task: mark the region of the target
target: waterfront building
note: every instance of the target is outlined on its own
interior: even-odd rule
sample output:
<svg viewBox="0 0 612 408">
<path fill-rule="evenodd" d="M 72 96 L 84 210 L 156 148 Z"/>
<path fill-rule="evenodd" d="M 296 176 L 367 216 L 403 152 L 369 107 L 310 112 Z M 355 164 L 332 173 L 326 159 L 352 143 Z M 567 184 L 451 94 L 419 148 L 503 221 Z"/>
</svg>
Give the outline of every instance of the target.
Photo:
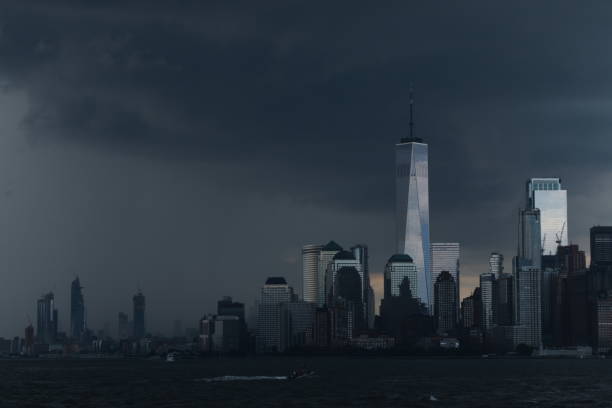
<svg viewBox="0 0 612 408">
<path fill-rule="evenodd" d="M 76 340 L 80 340 L 82 335 L 86 328 L 85 321 L 85 307 L 81 284 L 78 276 L 72 281 L 71 288 L 71 306 L 70 310 L 71 314 L 70 317 L 71 321 L 70 332 L 71 337 Z"/>
<path fill-rule="evenodd" d="M 567 205 L 567 191 L 563 189 L 560 178 L 533 178 L 527 181 L 527 205 L 528 209 L 539 209 L 541 226 L 540 231 L 540 238 L 542 253 L 544 255 L 555 255 L 557 251 L 557 246 L 568 246 Z"/>
<path fill-rule="evenodd" d="M 222 316 L 234 316 L 238 317 L 241 321 L 245 322 L 245 307 L 244 303 L 234 302 L 230 296 L 225 296 L 217 302 L 217 315 Z"/>
<path fill-rule="evenodd" d="M 136 295 L 133 296 L 133 334 L 136 339 L 140 339 L 144 338 L 146 333 L 145 314 L 145 297 L 140 290 Z"/>
<path fill-rule="evenodd" d="M 411 137 L 402 139 L 396 146 L 396 207 L 395 216 L 397 253 L 411 256 L 416 267 L 418 279 L 418 290 L 413 294 L 427 305 L 431 314 L 433 307 L 433 299 L 429 212 L 428 145 L 419 138 Z"/>
<path fill-rule="evenodd" d="M 41 297 L 37 302 L 37 331 L 36 333 L 38 342 L 44 344 L 51 344 L 55 342 L 58 331 L 58 312 L 55 306 L 53 293 L 49 292 Z"/>
<path fill-rule="evenodd" d="M 256 340 L 257 352 L 280 352 L 284 351 L 284 343 L 282 338 L 281 317 L 281 304 L 295 300 L 293 290 L 287 283 L 284 277 L 269 277 L 262 288 L 257 319 Z"/>
<path fill-rule="evenodd" d="M 419 292 L 418 288 L 420 283 L 418 277 L 418 273 L 417 268 L 410 256 L 405 254 L 395 254 L 389 258 L 385 267 L 384 278 L 384 297 L 387 298 L 400 295 L 400 284 L 407 278 L 410 288 L 411 296 L 415 296 Z"/>
<path fill-rule="evenodd" d="M 283 349 L 288 349 L 313 345 L 314 341 L 314 331 L 316 303 L 308 302 L 301 300 L 294 300 L 286 303 L 281 303 L 282 337 L 283 343 Z"/>
<path fill-rule="evenodd" d="M 516 306 L 517 313 L 515 317 L 516 326 L 522 326 L 516 329 L 521 334 L 514 336 L 520 339 L 518 341 L 532 347 L 539 348 L 542 343 L 541 316 L 541 272 L 539 267 L 523 266 L 518 269 L 515 279 L 515 286 L 517 293 L 516 299 L 517 307 Z"/>
<path fill-rule="evenodd" d="M 514 299 L 513 290 L 513 280 L 514 278 L 512 274 L 502 273 L 494 281 L 494 313 L 496 325 L 509 326 L 513 324 L 513 310 L 514 308 L 513 303 Z"/>
<path fill-rule="evenodd" d="M 495 280 L 495 275 L 492 273 L 484 273 L 480 275 L 479 283 L 480 281 L 481 305 L 481 322 L 480 326 L 485 332 L 491 329 L 495 325 L 496 321 L 494 312 L 495 296 L 494 288 Z"/>
<path fill-rule="evenodd" d="M 313 245 L 311 244 L 302 246 L 302 276 L 303 280 L 302 291 L 302 297 L 304 301 L 318 303 L 319 295 L 319 266 L 321 251 L 324 246 L 322 245 Z"/>
<path fill-rule="evenodd" d="M 439 274 L 443 271 L 448 271 L 451 275 L 457 287 L 457 292 L 456 307 L 459 308 L 460 303 L 459 294 L 461 285 L 460 284 L 460 243 L 431 243 L 432 253 L 432 288 L 434 286 Z M 435 295 L 433 299 L 435 303 Z"/>
<path fill-rule="evenodd" d="M 318 291 L 316 302 L 319 307 L 324 306 L 327 300 L 326 295 L 326 289 L 327 285 L 326 276 L 328 268 L 328 264 L 334 259 L 335 255 L 344 249 L 334 241 L 331 241 L 322 247 L 320 251 L 319 258 L 319 262 L 317 280 L 317 293 Z"/>
<path fill-rule="evenodd" d="M 598 353 L 604 353 L 612 350 L 612 291 L 600 291 L 594 303 L 593 323 L 593 346 Z"/>
<path fill-rule="evenodd" d="M 449 271 L 442 271 L 438 276 L 434 288 L 434 312 L 436 327 L 439 334 L 449 333 L 455 329 L 457 321 L 457 285 L 452 275 Z"/>
</svg>

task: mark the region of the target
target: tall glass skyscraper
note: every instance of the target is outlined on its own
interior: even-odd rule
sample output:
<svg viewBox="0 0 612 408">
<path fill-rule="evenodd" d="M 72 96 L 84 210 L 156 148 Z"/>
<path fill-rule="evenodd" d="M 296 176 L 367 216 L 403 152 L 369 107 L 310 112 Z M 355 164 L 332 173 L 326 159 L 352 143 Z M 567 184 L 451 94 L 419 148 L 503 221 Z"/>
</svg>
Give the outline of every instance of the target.
<svg viewBox="0 0 612 408">
<path fill-rule="evenodd" d="M 459 307 L 460 277 L 460 243 L 431 243 L 432 253 L 432 289 L 442 271 L 447 271 L 450 273 L 457 288 L 457 307 Z M 435 293 L 433 299 L 435 303 Z"/>
<path fill-rule="evenodd" d="M 323 245 L 305 245 L 302 249 L 302 258 L 303 280 L 302 294 L 303 300 L 307 302 L 318 303 L 319 287 L 319 267 L 320 255 Z"/>
<path fill-rule="evenodd" d="M 567 205 L 567 191 L 563 189 L 559 178 L 533 178 L 527 181 L 527 203 L 529 209 L 539 209 L 541 216 L 541 242 L 543 255 L 555 255 L 557 251 L 557 246 L 568 246 Z"/>
<path fill-rule="evenodd" d="M 428 145 L 418 138 L 403 138 L 396 146 L 396 235 L 397 253 L 410 255 L 417 269 L 418 291 L 414 296 L 418 297 L 428 306 L 431 314 L 433 307 L 433 301 L 429 215 L 428 170 Z"/>
</svg>

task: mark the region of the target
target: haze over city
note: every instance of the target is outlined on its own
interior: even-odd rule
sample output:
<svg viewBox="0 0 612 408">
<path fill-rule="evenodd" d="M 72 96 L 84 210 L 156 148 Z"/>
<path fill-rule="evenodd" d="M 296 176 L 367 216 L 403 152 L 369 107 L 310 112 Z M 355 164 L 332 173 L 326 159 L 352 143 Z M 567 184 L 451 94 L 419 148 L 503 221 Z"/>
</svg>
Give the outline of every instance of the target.
<svg viewBox="0 0 612 408">
<path fill-rule="evenodd" d="M 3 295 L 0 299 L 0 336 L 20 334 L 36 312 L 36 298 L 52 289 L 60 311 L 60 328 L 67 330 L 70 282 L 78 274 L 84 287 L 89 326 L 98 327 L 115 320 L 118 311 L 130 310 L 132 296 L 140 287 L 147 296 L 147 317 L 151 331 L 170 331 L 174 318 L 193 325 L 225 294 L 251 305 L 267 276 L 284 276 L 299 293 L 302 281 L 300 259 L 303 244 L 336 241 L 347 247 L 360 242 L 370 246 L 370 266 L 377 304 L 382 294 L 381 272 L 394 250 L 394 145 L 408 134 L 409 87 L 415 85 L 415 134 L 428 142 L 431 241 L 461 243 L 461 296 L 467 296 L 487 268 L 490 251 L 515 254 L 517 213 L 524 201 L 525 181 L 531 177 L 561 177 L 568 198 L 569 240 L 588 250 L 590 226 L 611 220 L 612 174 L 609 109 L 612 89 L 609 44 L 612 5 L 592 2 L 590 8 L 548 7 L 528 2 L 495 5 L 482 1 L 447 5 L 394 3 L 383 9 L 371 5 L 322 5 L 320 10 L 304 4 L 257 6 L 245 1 L 241 6 L 194 2 L 178 10 L 164 2 L 136 2 L 126 7 L 112 2 L 60 3 L 5 1 L 0 7 L 0 252 Z"/>
</svg>

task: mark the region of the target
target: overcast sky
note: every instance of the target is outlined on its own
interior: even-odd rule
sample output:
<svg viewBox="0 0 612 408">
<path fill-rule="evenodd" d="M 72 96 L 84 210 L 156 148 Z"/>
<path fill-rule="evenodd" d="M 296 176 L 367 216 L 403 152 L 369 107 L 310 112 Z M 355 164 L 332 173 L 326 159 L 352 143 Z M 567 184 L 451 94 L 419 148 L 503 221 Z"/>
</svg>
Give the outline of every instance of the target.
<svg viewBox="0 0 612 408">
<path fill-rule="evenodd" d="M 251 305 L 267 275 L 283 275 L 298 291 L 301 287 L 300 248 L 307 243 L 369 244 L 378 300 L 382 289 L 380 273 L 394 248 L 394 144 L 408 133 L 408 88 L 415 83 L 415 133 L 429 142 L 432 242 L 457 241 L 462 245 L 462 295 L 467 295 L 486 266 L 490 251 L 502 251 L 508 269 L 516 244 L 516 221 L 527 177 L 561 177 L 569 195 L 569 239 L 587 249 L 589 227 L 612 222 L 612 5 L 609 1 L 327 2 L 189 2 L 53 1 L 2 1 L 0 11 L 0 336 L 21 335 L 30 317 L 35 321 L 35 301 L 49 289 L 56 293 L 62 330 L 69 327 L 69 283 L 78 273 L 83 283 L 90 327 L 115 326 L 117 311 L 131 311 L 131 296 L 141 287 L 147 298 L 147 316 L 151 331 L 169 331 L 175 318 L 181 318 L 185 327 L 196 326 L 198 316 L 215 310 L 215 301 L 225 294 Z"/>
</svg>

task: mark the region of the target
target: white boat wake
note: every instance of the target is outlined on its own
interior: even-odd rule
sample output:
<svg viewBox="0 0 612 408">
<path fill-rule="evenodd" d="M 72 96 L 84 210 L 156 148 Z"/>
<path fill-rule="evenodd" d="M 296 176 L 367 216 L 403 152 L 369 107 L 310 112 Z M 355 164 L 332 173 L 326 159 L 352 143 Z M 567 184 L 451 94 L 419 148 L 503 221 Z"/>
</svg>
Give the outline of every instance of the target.
<svg viewBox="0 0 612 408">
<path fill-rule="evenodd" d="M 270 380 L 274 381 L 281 380 L 288 380 L 288 376 L 235 376 L 227 375 L 225 376 L 197 379 L 194 381 L 205 382 L 216 382 L 239 381 L 255 381 L 266 380 L 270 381 Z"/>
</svg>

